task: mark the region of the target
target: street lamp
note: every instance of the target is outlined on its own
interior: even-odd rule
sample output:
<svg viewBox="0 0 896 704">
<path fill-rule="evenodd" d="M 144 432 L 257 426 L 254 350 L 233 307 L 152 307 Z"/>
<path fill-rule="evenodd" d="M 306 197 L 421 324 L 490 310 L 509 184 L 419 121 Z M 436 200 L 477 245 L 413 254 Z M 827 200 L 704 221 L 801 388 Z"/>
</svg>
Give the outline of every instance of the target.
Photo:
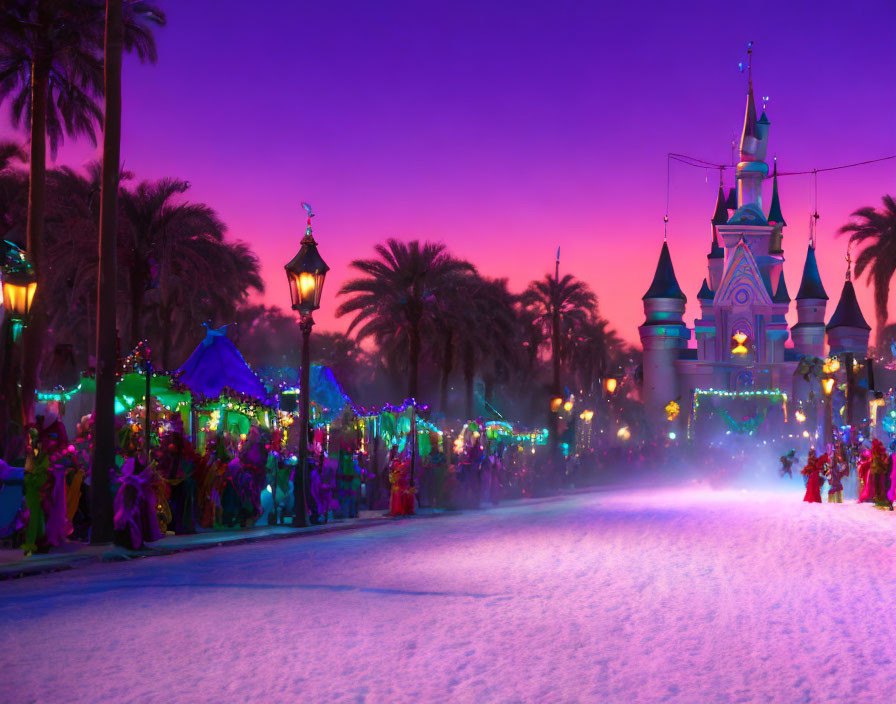
<svg viewBox="0 0 896 704">
<path fill-rule="evenodd" d="M 13 420 L 24 429 L 24 410 L 21 403 L 18 365 L 15 356 L 15 342 L 21 329 L 27 325 L 37 285 L 35 273 L 26 259 L 22 250 L 16 248 L 7 252 L 6 259 L 2 274 L 2 286 L 4 314 L 4 341 L 2 379 L 3 393 L 5 400 L 2 411 L 5 416 L 2 426 L 4 453 L 8 450 Z"/>
<path fill-rule="evenodd" d="M 299 450 L 299 470 L 294 474 L 295 517 L 292 525 L 307 526 L 307 509 L 305 501 L 305 477 L 308 470 L 308 439 L 310 404 L 310 354 L 309 339 L 313 324 L 312 313 L 319 308 L 322 290 L 326 274 L 329 269 L 317 250 L 317 244 L 312 236 L 311 221 L 313 215 L 310 205 L 302 203 L 308 214 L 305 235 L 301 242 L 301 249 L 285 267 L 291 297 L 292 309 L 299 313 L 302 338 L 300 389 Z"/>
<path fill-rule="evenodd" d="M 3 273 L 3 304 L 6 316 L 10 321 L 14 321 L 25 327 L 27 323 L 37 286 L 35 274 L 29 265 L 10 267 Z"/>
<path fill-rule="evenodd" d="M 832 444 L 834 439 L 833 434 L 833 392 L 835 384 L 835 378 L 831 377 L 822 378 L 822 385 L 825 395 L 824 414 L 824 439 L 826 444 Z"/>
</svg>

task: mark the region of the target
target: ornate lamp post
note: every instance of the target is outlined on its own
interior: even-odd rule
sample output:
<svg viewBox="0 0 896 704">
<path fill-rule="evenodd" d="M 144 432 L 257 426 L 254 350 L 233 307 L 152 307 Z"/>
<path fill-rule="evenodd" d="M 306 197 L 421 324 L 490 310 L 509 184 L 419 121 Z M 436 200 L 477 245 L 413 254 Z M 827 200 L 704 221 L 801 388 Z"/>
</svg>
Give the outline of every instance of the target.
<svg viewBox="0 0 896 704">
<path fill-rule="evenodd" d="M 285 266 L 291 298 L 292 309 L 299 313 L 302 336 L 301 374 L 300 381 L 300 419 L 297 431 L 302 434 L 299 441 L 299 471 L 295 472 L 294 491 L 296 511 L 293 526 L 307 526 L 307 512 L 305 498 L 305 479 L 308 468 L 308 440 L 310 405 L 310 354 L 309 339 L 313 324 L 312 313 L 319 308 L 322 290 L 326 274 L 329 269 L 317 250 L 317 244 L 312 236 L 311 221 L 313 215 L 310 204 L 302 203 L 308 215 L 305 235 L 301 242 L 301 248 L 292 260 Z"/>
<path fill-rule="evenodd" d="M 2 379 L 5 401 L 3 411 L 5 417 L 2 429 L 4 436 L 4 452 L 9 445 L 11 423 L 15 421 L 20 427 L 24 427 L 24 414 L 20 398 L 18 363 L 15 359 L 15 342 L 21 329 L 27 325 L 34 296 L 37 288 L 36 277 L 31 266 L 24 257 L 24 253 L 17 249 L 7 253 L 7 261 L 4 267 L 2 277 L 2 286 L 4 315 L 4 349 Z"/>
</svg>

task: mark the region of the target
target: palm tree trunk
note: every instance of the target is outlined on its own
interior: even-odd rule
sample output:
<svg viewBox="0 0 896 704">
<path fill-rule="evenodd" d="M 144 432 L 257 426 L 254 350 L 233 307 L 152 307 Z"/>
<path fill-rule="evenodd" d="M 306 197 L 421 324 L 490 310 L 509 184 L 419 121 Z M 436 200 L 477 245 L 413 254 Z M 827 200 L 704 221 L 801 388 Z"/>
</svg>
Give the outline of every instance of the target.
<svg viewBox="0 0 896 704">
<path fill-rule="evenodd" d="M 441 370 L 440 389 L 440 412 L 447 417 L 448 395 L 448 388 L 450 375 L 453 370 L 453 330 L 449 329 L 446 334 L 443 351 L 443 361 Z"/>
<path fill-rule="evenodd" d="M 162 368 L 166 370 L 170 369 L 169 361 L 170 362 L 172 335 L 172 318 L 173 314 L 172 310 L 172 306 L 163 304 L 160 308 L 161 318 L 161 354 Z"/>
<path fill-rule="evenodd" d="M 878 355 L 885 355 L 887 351 L 885 348 L 885 336 L 887 321 L 887 316 L 882 314 L 880 311 L 876 311 L 876 318 L 875 343 L 876 350 Z"/>
<path fill-rule="evenodd" d="M 131 280 L 131 311 L 129 340 L 132 349 L 139 343 L 142 330 L 142 304 L 145 288 L 145 283 L 142 276 L 132 269 L 130 278 Z"/>
<path fill-rule="evenodd" d="M 473 419 L 475 410 L 474 405 L 475 360 L 475 356 L 471 346 L 467 345 L 464 350 L 463 365 L 463 370 L 465 389 L 465 418 L 469 420 Z"/>
<path fill-rule="evenodd" d="M 45 301 L 45 269 L 43 258 L 44 224 L 46 201 L 46 136 L 50 65 L 46 59 L 38 54 L 32 64 L 32 103 L 30 164 L 26 240 L 27 253 L 36 275 L 37 287 L 32 305 L 30 320 L 23 337 L 24 354 L 22 377 L 23 404 L 27 420 L 33 417 L 34 397 L 40 363 L 42 356 L 46 324 Z M 40 3 L 39 14 L 46 12 L 45 3 Z"/>
<path fill-rule="evenodd" d="M 559 397 L 561 393 L 560 378 L 560 362 L 561 358 L 560 341 L 560 325 L 559 312 L 555 306 L 552 313 L 551 338 L 552 374 L 551 399 Z M 551 459 L 556 459 L 559 447 L 559 441 L 558 434 L 559 430 L 558 415 L 549 408 L 549 430 Z"/>
<path fill-rule="evenodd" d="M 92 544 L 111 541 L 113 534 L 112 505 L 110 489 L 110 474 L 115 454 L 114 406 L 117 362 L 116 326 L 117 206 L 120 160 L 121 110 L 121 71 L 123 36 L 122 0 L 107 0 L 105 34 L 105 106 L 99 251 L 99 272 L 97 302 L 97 362 L 95 415 L 94 454 L 91 480 Z"/>
<path fill-rule="evenodd" d="M 412 324 L 410 329 L 409 338 L 409 351 L 408 368 L 409 372 L 408 385 L 408 397 L 416 400 L 418 389 L 419 361 L 421 350 L 421 338 L 418 324 Z"/>
</svg>

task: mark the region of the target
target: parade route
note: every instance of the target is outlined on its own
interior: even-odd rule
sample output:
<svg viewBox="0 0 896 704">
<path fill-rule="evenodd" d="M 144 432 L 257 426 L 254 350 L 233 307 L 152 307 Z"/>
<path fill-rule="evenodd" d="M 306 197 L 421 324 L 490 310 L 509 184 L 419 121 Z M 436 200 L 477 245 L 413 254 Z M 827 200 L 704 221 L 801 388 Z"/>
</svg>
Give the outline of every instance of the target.
<svg viewBox="0 0 896 704">
<path fill-rule="evenodd" d="M 4 702 L 115 702 L 394 701 L 723 702 L 884 701 L 896 669 L 896 629 L 885 614 L 894 579 L 895 515 L 864 505 L 804 505 L 798 492 L 767 493 L 695 489 L 605 491 L 311 538 L 205 550 L 122 564 L 97 564 L 73 571 L 0 584 L 0 654 Z"/>
</svg>

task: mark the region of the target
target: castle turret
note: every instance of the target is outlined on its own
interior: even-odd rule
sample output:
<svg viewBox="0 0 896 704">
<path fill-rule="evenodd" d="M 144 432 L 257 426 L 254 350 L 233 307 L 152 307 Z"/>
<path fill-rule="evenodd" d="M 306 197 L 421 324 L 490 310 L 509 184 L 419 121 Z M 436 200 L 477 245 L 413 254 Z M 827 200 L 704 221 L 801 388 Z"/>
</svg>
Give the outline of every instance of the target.
<svg viewBox="0 0 896 704">
<path fill-rule="evenodd" d="M 708 262 L 709 290 L 716 290 L 721 282 L 724 271 L 724 261 L 725 253 L 723 247 L 719 244 L 718 226 L 727 224 L 729 215 L 722 186 L 720 185 L 714 214 L 711 220 L 712 239 L 710 251 L 707 257 Z"/>
<path fill-rule="evenodd" d="M 767 219 L 773 229 L 769 241 L 769 256 L 772 260 L 770 267 L 770 276 L 772 281 L 776 286 L 783 270 L 784 259 L 783 252 L 783 229 L 786 223 L 782 214 L 778 190 L 777 173 L 777 161 L 775 160 L 773 172 L 773 183 L 771 203 Z"/>
<path fill-rule="evenodd" d="M 697 342 L 699 359 L 715 359 L 716 330 L 715 325 L 714 305 L 715 293 L 710 287 L 705 277 L 697 296 L 700 307 L 700 318 L 695 320 L 694 331 Z"/>
<path fill-rule="evenodd" d="M 658 423 L 662 421 L 665 406 L 680 395 L 675 363 L 690 337 L 690 332 L 683 322 L 686 298 L 677 281 L 667 243 L 664 241 L 651 286 L 642 298 L 646 319 L 639 331 L 643 349 L 643 397 L 647 418 Z"/>
<path fill-rule="evenodd" d="M 789 335 L 786 317 L 791 301 L 783 274 L 778 277 L 777 287 L 772 297 L 773 311 L 768 329 L 768 338 L 770 347 L 769 362 L 783 362 L 785 358 L 784 348 Z"/>
<path fill-rule="evenodd" d="M 867 356 L 870 331 L 870 326 L 866 321 L 859 306 L 852 281 L 848 277 L 844 284 L 838 304 L 826 328 L 829 347 L 832 355 L 851 353 L 857 358 L 863 358 Z"/>
<path fill-rule="evenodd" d="M 764 160 L 767 146 L 769 123 L 763 112 L 762 121 L 757 120 L 752 81 L 750 81 L 742 136 L 740 146 L 740 161 L 737 166 L 736 173 L 738 192 L 738 208 L 754 203 L 762 210 L 762 199 L 761 186 L 768 173 L 768 167 Z"/>
<path fill-rule="evenodd" d="M 791 334 L 796 352 L 803 355 L 818 357 L 824 356 L 825 334 L 824 319 L 828 297 L 823 287 L 818 269 L 814 246 L 810 245 L 808 249 L 800 286 L 796 298 L 798 323 L 792 328 Z"/>
</svg>

